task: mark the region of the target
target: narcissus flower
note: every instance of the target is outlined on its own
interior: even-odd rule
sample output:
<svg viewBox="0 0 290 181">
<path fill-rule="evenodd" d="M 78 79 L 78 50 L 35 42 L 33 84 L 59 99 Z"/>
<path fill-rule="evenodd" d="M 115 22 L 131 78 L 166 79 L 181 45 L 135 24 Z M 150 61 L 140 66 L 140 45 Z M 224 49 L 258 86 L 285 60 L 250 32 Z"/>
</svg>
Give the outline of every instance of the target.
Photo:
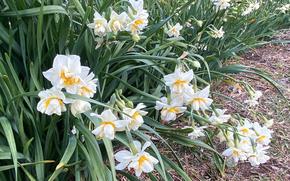
<svg viewBox="0 0 290 181">
<path fill-rule="evenodd" d="M 221 124 L 227 122 L 231 117 L 232 116 L 228 115 L 225 114 L 226 110 L 218 109 L 216 109 L 215 112 L 214 111 L 212 115 L 209 119 L 213 125 Z"/>
<path fill-rule="evenodd" d="M 253 130 L 252 129 L 253 125 L 249 120 L 245 120 L 243 124 L 241 125 L 240 123 L 237 127 L 238 133 L 243 136 L 247 136 L 250 137 L 255 134 Z"/>
<path fill-rule="evenodd" d="M 187 105 L 191 105 L 192 109 L 197 111 L 200 110 L 205 110 L 209 109 L 210 105 L 212 104 L 213 100 L 209 98 L 210 86 L 208 86 L 202 90 L 199 91 L 195 93 L 192 92 L 188 94 L 186 94 L 186 98 L 187 102 L 186 103 Z"/>
<path fill-rule="evenodd" d="M 138 151 L 138 152 L 134 157 L 131 162 L 128 166 L 128 169 L 134 169 L 135 173 L 135 174 L 137 177 L 141 176 L 142 172 L 149 173 L 153 171 L 154 169 L 154 165 L 158 163 L 159 161 L 148 153 L 144 151 L 146 150 L 145 149 L 149 147 L 151 144 L 150 142 L 146 142 L 141 149 L 141 143 L 137 141 L 134 142 L 134 143 Z"/>
<path fill-rule="evenodd" d="M 81 100 L 73 100 L 72 104 L 71 105 L 71 111 L 74 116 L 76 116 L 77 115 L 88 111 L 91 110 L 91 104 L 88 102 Z"/>
<path fill-rule="evenodd" d="M 266 150 L 270 147 L 264 147 L 260 145 L 259 145 L 253 150 L 252 151 L 252 152 L 248 154 L 248 161 L 250 162 L 251 166 L 259 166 L 259 165 L 267 162 L 270 158 L 270 157 L 265 154 L 267 154 Z"/>
<path fill-rule="evenodd" d="M 65 88 L 67 92 L 74 94 L 76 93 L 79 85 L 80 85 L 81 81 L 80 76 L 82 69 L 82 67 L 80 61 L 80 57 L 76 55 L 67 55 L 69 56 L 63 55 L 57 55 L 54 59 L 52 68 L 44 72 L 43 73 L 44 77 L 49 80 L 52 84 L 54 86 L 59 89 Z"/>
<path fill-rule="evenodd" d="M 89 24 L 88 23 L 88 27 L 93 29 L 95 34 L 96 35 L 101 37 L 105 36 L 108 30 L 108 24 L 106 19 L 97 12 L 95 12 L 94 15 L 94 22 Z"/>
<path fill-rule="evenodd" d="M 156 104 L 155 109 L 157 110 L 161 110 L 161 120 L 165 121 L 167 122 L 172 121 L 176 119 L 178 114 L 180 114 L 186 111 L 187 108 L 182 106 L 179 101 L 177 103 L 177 101 L 173 99 L 169 104 L 168 101 L 166 97 L 162 97 L 161 100 L 162 101 L 156 101 Z"/>
<path fill-rule="evenodd" d="M 120 31 L 124 31 L 125 30 L 128 23 L 128 15 L 124 12 L 123 12 L 120 14 L 118 14 L 114 11 L 111 12 L 110 20 L 108 24 L 109 30 L 114 33 L 116 33 Z"/>
<path fill-rule="evenodd" d="M 129 0 L 130 3 L 133 9 L 129 8 L 129 16 L 130 16 L 132 20 L 128 25 L 128 31 L 131 31 L 132 35 L 136 35 L 135 36 L 140 33 L 140 31 L 144 29 L 148 24 L 148 16 L 149 16 L 148 12 L 144 9 L 143 4 L 144 4 L 143 0 L 136 0 L 138 1 L 133 0 Z"/>
<path fill-rule="evenodd" d="M 124 120 L 127 120 L 129 124 L 128 125 L 129 130 L 137 130 L 144 122 L 142 115 L 143 116 L 147 115 L 148 112 L 141 110 L 147 107 L 142 103 L 139 103 L 134 109 L 128 108 L 127 107 L 123 109 L 123 112 L 127 114 L 127 115 L 124 115 Z M 127 116 L 128 114 L 130 116 Z"/>
<path fill-rule="evenodd" d="M 77 90 L 77 94 L 83 96 L 90 98 L 93 97 L 96 92 L 96 90 L 98 79 L 96 78 L 95 77 L 94 73 L 90 72 L 90 68 L 88 67 L 82 66 L 82 70 L 80 75 L 81 81 L 81 82 Z"/>
<path fill-rule="evenodd" d="M 230 6 L 230 1 L 232 0 L 212 0 L 217 9 L 223 10 L 229 8 Z"/>
<path fill-rule="evenodd" d="M 245 16 L 258 9 L 259 9 L 260 5 L 259 2 L 253 2 L 255 3 L 250 3 L 248 7 L 243 11 L 242 16 Z"/>
<path fill-rule="evenodd" d="M 190 139 L 194 139 L 193 140 L 203 136 L 205 136 L 204 131 L 205 128 L 207 128 L 207 126 L 196 127 L 198 126 L 190 127 L 187 126 L 183 128 L 192 128 L 193 130 L 192 132 L 188 134 L 188 136 Z"/>
<path fill-rule="evenodd" d="M 173 26 L 169 25 L 167 32 L 166 32 L 169 37 L 179 37 L 180 36 L 180 32 L 183 27 L 178 23 L 177 24 Z"/>
<path fill-rule="evenodd" d="M 261 126 L 259 123 L 255 122 L 253 125 L 253 128 L 256 134 L 257 135 L 253 137 L 255 137 L 255 141 L 259 144 L 264 145 L 268 145 L 271 141 L 272 136 L 271 135 L 272 131 L 270 130 L 265 126 Z"/>
<path fill-rule="evenodd" d="M 38 102 L 37 106 L 37 110 L 42 113 L 44 113 L 48 115 L 57 114 L 57 115 L 61 115 L 61 111 L 62 112 L 66 111 L 65 102 L 66 104 L 66 99 L 64 94 L 58 89 L 54 87 L 50 89 L 49 89 L 39 92 L 38 96 L 39 96 L 41 100 Z"/>
<path fill-rule="evenodd" d="M 190 70 L 186 72 L 182 72 L 180 68 L 177 68 L 174 73 L 170 74 L 164 76 L 165 84 L 170 88 L 173 93 L 181 93 L 185 91 L 190 88 L 190 83 L 193 78 L 193 72 L 194 71 Z"/>
<path fill-rule="evenodd" d="M 100 115 L 93 113 L 92 112 L 91 116 L 95 116 L 101 120 L 101 121 L 98 127 L 91 132 L 99 138 L 107 138 L 111 140 L 113 140 L 115 136 L 115 132 L 118 131 L 124 131 L 126 126 L 129 123 L 125 120 L 118 120 L 118 119 L 113 113 L 110 109 L 103 111 Z"/>
<path fill-rule="evenodd" d="M 228 148 L 221 154 L 231 160 L 235 163 L 238 163 L 239 160 L 243 161 L 247 159 L 247 155 L 244 151 L 239 148 L 235 147 L 230 147 Z"/>
<path fill-rule="evenodd" d="M 214 27 L 215 28 L 211 28 L 211 30 L 210 35 L 214 38 L 218 39 L 219 38 L 223 38 L 225 32 L 224 31 L 222 26 L 220 29 L 218 29 Z"/>
</svg>

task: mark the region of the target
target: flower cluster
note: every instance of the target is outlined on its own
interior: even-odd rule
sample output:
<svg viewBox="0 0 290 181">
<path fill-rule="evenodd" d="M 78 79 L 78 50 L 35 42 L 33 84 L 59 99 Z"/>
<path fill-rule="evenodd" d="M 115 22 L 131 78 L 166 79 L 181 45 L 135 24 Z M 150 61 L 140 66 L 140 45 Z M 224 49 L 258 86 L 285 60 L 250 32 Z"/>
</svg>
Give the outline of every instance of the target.
<svg viewBox="0 0 290 181">
<path fill-rule="evenodd" d="M 277 9 L 277 10 L 284 14 L 286 14 L 288 10 L 289 12 L 290 10 L 290 4 L 286 4 L 278 8 Z"/>
<path fill-rule="evenodd" d="M 209 32 L 210 36 L 216 39 L 219 39 L 224 37 L 224 33 L 225 33 L 223 29 L 223 27 L 222 27 L 219 29 L 217 29 L 217 28 L 213 26 L 208 28 L 212 31 Z"/>
<path fill-rule="evenodd" d="M 232 0 L 212 0 L 218 11 L 219 10 L 224 10 L 230 7 L 231 6 L 230 1 Z"/>
<path fill-rule="evenodd" d="M 56 114 L 61 116 L 61 112 L 65 112 L 66 108 L 65 104 L 70 104 L 72 113 L 75 117 L 78 114 L 85 112 L 91 109 L 90 103 L 82 100 L 67 99 L 62 91 L 64 90 L 68 93 L 86 97 L 89 98 L 93 97 L 96 92 L 97 80 L 94 74 L 90 72 L 90 68 L 86 66 L 81 66 L 80 57 L 76 55 L 57 55 L 54 59 L 52 68 L 44 72 L 43 73 L 44 77 L 51 82 L 52 88 L 42 91 L 38 95 L 41 99 L 37 105 L 37 110 L 48 115 Z"/>
<path fill-rule="evenodd" d="M 230 129 L 220 134 L 221 140 L 227 142 L 228 148 L 222 154 L 228 158 L 228 164 L 232 165 L 236 165 L 239 161 L 243 161 L 248 160 L 252 166 L 257 166 L 265 162 L 271 158 L 265 154 L 267 154 L 266 150 L 270 147 L 268 146 L 271 141 L 272 136 L 271 135 L 272 131 L 267 128 L 266 125 L 261 126 L 257 121 L 253 123 L 246 119 L 243 124 L 239 124 L 236 128 L 237 130 Z"/>
<path fill-rule="evenodd" d="M 139 35 L 142 31 L 148 24 L 148 18 L 149 14 L 148 13 L 144 8 L 144 4 L 143 0 L 128 0 L 131 6 L 128 7 L 128 12 L 123 12 L 119 14 L 112 10 L 110 17 L 110 19 L 108 20 L 98 12 L 95 12 L 94 17 L 94 22 L 89 24 L 88 23 L 88 27 L 93 29 L 96 36 L 103 37 L 108 33 L 112 32 L 112 33 L 116 34 L 121 31 L 126 31 L 131 32 L 132 37 L 136 40 L 136 41 L 140 39 Z"/>
<path fill-rule="evenodd" d="M 245 103 L 251 107 L 256 106 L 259 104 L 258 99 L 264 94 L 260 91 L 258 91 L 251 89 L 249 91 L 250 95 L 250 99 L 244 101 L 244 103 Z"/>
</svg>

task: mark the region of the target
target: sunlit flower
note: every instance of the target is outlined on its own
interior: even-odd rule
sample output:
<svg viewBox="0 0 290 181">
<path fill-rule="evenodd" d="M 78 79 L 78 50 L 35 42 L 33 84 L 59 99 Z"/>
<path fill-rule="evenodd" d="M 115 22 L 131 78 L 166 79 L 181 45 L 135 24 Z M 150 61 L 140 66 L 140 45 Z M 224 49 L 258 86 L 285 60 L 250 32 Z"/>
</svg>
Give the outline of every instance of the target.
<svg viewBox="0 0 290 181">
<path fill-rule="evenodd" d="M 129 108 L 125 108 L 124 107 L 123 112 L 127 114 L 127 115 L 124 115 L 124 119 L 128 121 L 129 122 L 128 126 L 129 130 L 137 130 L 144 122 L 142 115 L 143 116 L 147 115 L 148 112 L 141 110 L 147 107 L 142 103 L 140 103 L 133 109 Z M 127 116 L 128 114 L 130 116 Z"/>
<path fill-rule="evenodd" d="M 128 23 L 128 15 L 124 12 L 123 12 L 120 14 L 118 14 L 114 11 L 111 12 L 110 20 L 108 24 L 109 30 L 112 32 L 116 33 L 120 31 L 124 31 L 125 30 Z"/>
<path fill-rule="evenodd" d="M 81 81 L 81 82 L 77 90 L 77 94 L 83 96 L 90 98 L 93 97 L 96 92 L 97 83 L 98 81 L 95 77 L 94 73 L 90 72 L 90 68 L 88 67 L 82 66 L 82 70 L 80 75 Z"/>
<path fill-rule="evenodd" d="M 212 104 L 213 100 L 209 98 L 210 86 L 208 86 L 202 90 L 199 91 L 195 93 L 190 93 L 186 95 L 187 105 L 191 105 L 192 109 L 197 111 L 198 110 L 204 110 L 209 109 L 210 105 Z"/>
<path fill-rule="evenodd" d="M 179 37 L 180 36 L 180 32 L 183 27 L 178 23 L 177 24 L 173 26 L 169 25 L 167 32 L 166 32 L 169 37 Z"/>
<path fill-rule="evenodd" d="M 220 124 L 227 122 L 230 118 L 232 116 L 228 115 L 225 114 L 226 110 L 218 109 L 216 109 L 215 112 L 214 111 L 212 115 L 209 119 L 210 122 L 211 120 L 211 123 L 215 125 Z"/>
<path fill-rule="evenodd" d="M 268 127 L 262 126 L 260 124 L 256 122 L 253 124 L 253 128 L 256 134 L 255 139 L 255 141 L 259 144 L 264 145 L 268 145 L 271 141 L 272 136 L 271 135 L 272 131 L 267 128 Z"/>
<path fill-rule="evenodd" d="M 44 72 L 43 73 L 44 77 L 49 80 L 52 84 L 55 87 L 60 89 L 65 88 L 67 92 L 74 94 L 76 93 L 79 85 L 80 85 L 81 81 L 80 76 L 82 68 L 81 65 L 80 61 L 80 57 L 76 55 L 67 55 L 69 56 L 63 55 L 57 55 L 54 59 L 52 68 Z"/>
<path fill-rule="evenodd" d="M 93 113 L 92 112 L 91 116 L 95 116 L 101 120 L 101 121 L 98 127 L 91 132 L 99 138 L 107 138 L 113 140 L 115 136 L 115 132 L 118 131 L 124 131 L 128 123 L 126 120 L 118 120 L 117 118 L 110 109 L 103 111 L 100 115 Z"/>
<path fill-rule="evenodd" d="M 225 32 L 224 31 L 222 26 L 220 29 L 218 29 L 214 27 L 215 28 L 211 28 L 211 30 L 210 35 L 214 38 L 218 39 L 219 38 L 223 38 Z"/>
<path fill-rule="evenodd" d="M 230 147 L 226 149 L 222 154 L 224 156 L 236 163 L 240 160 L 243 161 L 247 159 L 247 154 L 245 152 L 240 149 L 236 147 Z"/>
<path fill-rule="evenodd" d="M 57 114 L 57 115 L 61 115 L 61 111 L 62 112 L 66 111 L 65 102 L 66 104 L 66 99 L 64 94 L 58 89 L 54 87 L 53 88 L 42 91 L 39 92 L 38 96 L 39 96 L 41 100 L 38 102 L 37 106 L 37 110 L 42 113 L 44 113 L 48 115 Z"/>
<path fill-rule="evenodd" d="M 134 157 L 131 162 L 128 166 L 128 169 L 134 169 L 135 173 L 135 174 L 137 177 L 141 176 L 142 172 L 149 173 L 153 171 L 154 169 L 154 165 L 158 163 L 159 161 L 148 153 L 144 151 L 146 150 L 145 149 L 149 147 L 151 144 L 150 142 L 146 142 L 141 149 L 141 143 L 137 141 L 134 141 L 134 144 L 138 151 L 138 152 Z"/>
<path fill-rule="evenodd" d="M 232 0 L 212 0 L 217 9 L 223 10 L 229 8 L 230 6 L 230 1 Z"/>
<path fill-rule="evenodd" d="M 248 161 L 250 162 L 251 166 L 259 166 L 259 165 L 267 162 L 270 158 L 270 157 L 265 154 L 267 154 L 266 149 L 270 148 L 268 147 L 263 147 L 262 145 L 258 145 L 252 152 L 248 154 Z"/>
<path fill-rule="evenodd" d="M 170 88 L 173 93 L 181 93 L 183 92 L 190 87 L 190 83 L 193 78 L 193 72 L 194 71 L 190 70 L 186 72 L 182 72 L 180 68 L 177 68 L 174 73 L 170 74 L 164 76 L 165 84 L 170 87 Z"/>
<path fill-rule="evenodd" d="M 94 15 L 94 22 L 89 24 L 88 23 L 88 27 L 93 29 L 95 34 L 96 35 L 101 37 L 105 36 L 108 30 L 108 24 L 106 19 L 97 12 L 95 12 Z"/>
<path fill-rule="evenodd" d="M 239 134 L 243 136 L 248 136 L 250 137 L 255 134 L 253 130 L 252 129 L 253 125 L 249 120 L 245 120 L 243 124 L 242 125 L 238 125 L 237 128 Z"/>
<path fill-rule="evenodd" d="M 162 101 L 156 101 L 156 104 L 155 109 L 160 110 L 161 110 L 161 120 L 168 122 L 171 121 L 175 120 L 177 117 L 177 115 L 183 113 L 187 108 L 182 106 L 179 101 L 174 101 L 177 99 L 173 99 L 169 104 L 168 101 L 166 97 L 162 97 L 161 100 Z"/>
<path fill-rule="evenodd" d="M 88 102 L 80 100 L 74 100 L 71 104 L 71 111 L 74 116 L 76 116 L 77 115 L 88 111 L 91 110 L 91 104 Z"/>
<path fill-rule="evenodd" d="M 183 128 L 191 128 L 194 130 L 190 133 L 188 133 L 188 137 L 191 139 L 193 139 L 193 140 L 203 136 L 205 136 L 204 131 L 205 128 L 207 128 L 207 126 L 203 126 L 199 127 L 196 126 L 192 127 L 186 126 Z"/>
</svg>

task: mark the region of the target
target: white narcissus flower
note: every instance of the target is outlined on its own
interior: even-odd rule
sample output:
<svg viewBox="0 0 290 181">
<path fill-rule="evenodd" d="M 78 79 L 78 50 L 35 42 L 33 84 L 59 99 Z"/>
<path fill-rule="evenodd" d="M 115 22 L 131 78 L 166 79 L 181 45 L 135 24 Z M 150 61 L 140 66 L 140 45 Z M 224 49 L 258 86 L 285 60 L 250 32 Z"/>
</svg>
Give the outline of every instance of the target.
<svg viewBox="0 0 290 181">
<path fill-rule="evenodd" d="M 140 33 L 140 31 L 144 29 L 148 24 L 148 17 L 149 15 L 147 11 L 145 9 L 144 11 L 143 4 L 144 4 L 143 0 L 136 0 L 138 1 L 133 0 L 129 0 L 129 3 L 132 5 L 133 9 L 129 8 L 129 14 L 132 20 L 131 23 L 129 23 L 128 27 L 128 31 L 131 31 L 134 36 L 135 34 L 135 36 Z"/>
<path fill-rule="evenodd" d="M 193 140 L 203 136 L 205 136 L 204 131 L 205 128 L 207 128 L 207 126 L 200 126 L 202 127 L 193 126 L 195 127 L 185 126 L 184 129 L 188 128 L 192 128 L 193 130 L 192 132 L 188 134 L 188 136 L 190 139 L 194 139 Z"/>
<path fill-rule="evenodd" d="M 95 34 L 96 35 L 101 37 L 105 36 L 108 30 L 108 24 L 106 19 L 97 12 L 95 12 L 94 15 L 94 22 L 89 24 L 88 23 L 88 27 L 93 29 Z"/>
<path fill-rule="evenodd" d="M 247 136 L 250 137 L 254 135 L 255 134 L 253 130 L 252 129 L 253 125 L 249 120 L 245 120 L 243 124 L 242 125 L 238 125 L 237 128 L 239 134 L 243 136 Z"/>
<path fill-rule="evenodd" d="M 230 6 L 230 1 L 232 0 L 212 0 L 217 9 L 223 10 L 229 8 Z"/>
<path fill-rule="evenodd" d="M 115 132 L 118 131 L 124 131 L 128 123 L 126 120 L 118 120 L 118 119 L 113 113 L 110 109 L 103 111 L 100 115 L 93 113 L 92 112 L 91 116 L 95 116 L 101 120 L 101 121 L 98 127 L 92 131 L 93 134 L 99 138 L 107 138 L 111 140 L 113 140 L 115 136 Z"/>
<path fill-rule="evenodd" d="M 120 31 L 124 31 L 125 30 L 128 23 L 128 15 L 124 12 L 123 12 L 120 14 L 118 14 L 114 11 L 111 12 L 110 20 L 108 24 L 109 30 L 114 33 L 116 33 Z"/>
<path fill-rule="evenodd" d="M 270 157 L 265 154 L 267 154 L 266 150 L 270 147 L 264 147 L 261 145 L 257 145 L 257 147 L 252 152 L 248 154 L 248 161 L 250 162 L 251 166 L 259 166 L 259 165 L 267 162 L 270 158 Z"/>
<path fill-rule="evenodd" d="M 149 173 L 153 171 L 154 169 L 154 165 L 158 163 L 159 161 L 148 153 L 144 151 L 146 150 L 145 149 L 149 147 L 151 144 L 150 142 L 146 142 L 141 149 L 141 143 L 138 141 L 134 141 L 134 144 L 138 151 L 138 152 L 134 157 L 128 166 L 128 169 L 134 169 L 135 173 L 136 176 L 139 177 L 141 176 L 142 172 Z"/>
<path fill-rule="evenodd" d="M 191 105 L 192 109 L 197 111 L 200 110 L 205 110 L 209 109 L 210 105 L 212 104 L 213 100 L 209 98 L 210 86 L 208 86 L 202 90 L 199 91 L 195 93 L 190 93 L 185 96 L 187 101 L 186 102 L 187 105 Z"/>
<path fill-rule="evenodd" d="M 54 87 L 53 88 L 42 91 L 39 92 L 38 96 L 39 96 L 41 100 L 38 102 L 37 106 L 37 110 L 42 113 L 49 115 L 55 114 L 60 115 L 62 114 L 60 113 L 66 111 L 65 102 L 66 104 L 66 99 L 64 94 L 58 89 Z"/>
<path fill-rule="evenodd" d="M 176 102 L 176 99 L 172 99 L 171 103 L 168 103 L 168 101 L 166 97 L 162 97 L 161 99 L 161 103 L 160 101 L 156 101 L 156 104 L 155 109 L 160 110 L 161 110 L 161 120 L 165 121 L 167 122 L 172 121 L 176 119 L 178 114 L 180 114 L 186 111 L 187 108 L 181 106 L 183 105 L 178 102 L 180 101 Z"/>
<path fill-rule="evenodd" d="M 88 98 L 89 98 L 93 97 L 96 92 L 96 89 L 98 80 L 97 78 L 93 78 L 95 77 L 94 73 L 90 72 L 90 68 L 85 66 L 82 66 L 82 70 L 80 75 L 81 81 L 81 82 L 78 88 L 77 93 L 79 95 L 84 96 Z"/>
<path fill-rule="evenodd" d="M 263 94 L 261 91 L 257 90 L 258 91 L 250 92 L 251 99 L 247 100 L 246 100 L 243 102 L 247 104 L 251 107 L 255 106 L 259 104 L 258 100 Z"/>
<path fill-rule="evenodd" d="M 271 141 L 272 136 L 271 135 L 272 131 L 270 130 L 265 126 L 261 126 L 259 123 L 255 122 L 253 125 L 253 128 L 256 134 L 254 137 L 255 137 L 255 141 L 259 144 L 264 145 L 268 145 Z"/>
<path fill-rule="evenodd" d="M 284 14 L 287 13 L 288 10 L 289 12 L 290 8 L 290 4 L 287 4 L 283 5 L 283 6 L 276 9 L 277 10 Z"/>
<path fill-rule="evenodd" d="M 231 117 L 232 116 L 228 115 L 225 114 L 226 110 L 224 109 L 225 110 L 219 109 L 214 110 L 217 112 L 213 112 L 212 116 L 209 119 L 210 122 L 214 125 L 221 124 L 227 122 Z"/>
<path fill-rule="evenodd" d="M 259 2 L 253 2 L 255 3 L 250 3 L 248 7 L 246 8 L 242 14 L 242 16 L 248 15 L 249 14 L 255 10 L 259 9 L 260 5 Z"/>
<path fill-rule="evenodd" d="M 222 26 L 220 29 L 215 28 L 211 29 L 211 31 L 210 35 L 214 38 L 218 39 L 219 38 L 223 38 L 225 32 L 224 31 Z"/>
<path fill-rule="evenodd" d="M 88 102 L 81 100 L 73 100 L 72 104 L 71 105 L 71 111 L 74 116 L 78 116 L 77 115 L 88 111 L 91 110 L 91 104 Z"/>
<path fill-rule="evenodd" d="M 186 72 L 182 72 L 180 68 L 177 68 L 174 73 L 170 74 L 164 76 L 165 84 L 170 88 L 172 93 L 181 93 L 190 88 L 190 83 L 193 78 L 194 75 L 192 70 L 190 70 Z"/>
<path fill-rule="evenodd" d="M 143 103 L 139 103 L 134 109 L 128 108 L 127 107 L 123 109 L 123 112 L 127 114 L 127 115 L 124 115 L 124 120 L 127 120 L 129 124 L 128 125 L 129 130 L 137 130 L 144 122 L 142 115 L 143 116 L 147 115 L 148 112 L 141 110 L 142 109 L 146 108 L 146 107 Z M 128 114 L 130 116 L 127 116 Z"/>
<path fill-rule="evenodd" d="M 247 159 L 247 154 L 242 150 L 238 148 L 234 147 L 230 147 L 226 149 L 222 154 L 224 156 L 232 160 L 236 163 L 238 163 L 239 160 L 243 161 Z"/>
<path fill-rule="evenodd" d="M 80 61 L 80 57 L 76 55 L 67 55 L 69 56 L 63 55 L 57 55 L 54 59 L 52 68 L 44 72 L 43 73 L 44 77 L 49 80 L 52 84 L 54 86 L 59 89 L 65 88 L 67 92 L 74 94 L 76 93 L 81 82 L 80 76 L 82 69 L 82 67 Z"/>
<path fill-rule="evenodd" d="M 183 27 L 178 23 L 177 24 L 173 26 L 169 25 L 167 32 L 166 32 L 169 37 L 179 37 L 180 36 L 180 32 Z"/>
</svg>

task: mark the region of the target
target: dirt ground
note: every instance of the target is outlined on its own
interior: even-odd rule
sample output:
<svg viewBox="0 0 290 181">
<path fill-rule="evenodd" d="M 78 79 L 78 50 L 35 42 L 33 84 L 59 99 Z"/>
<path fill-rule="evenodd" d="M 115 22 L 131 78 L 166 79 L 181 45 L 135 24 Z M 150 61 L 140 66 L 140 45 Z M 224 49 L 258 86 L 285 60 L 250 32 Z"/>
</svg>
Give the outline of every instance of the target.
<svg viewBox="0 0 290 181">
<path fill-rule="evenodd" d="M 276 82 L 280 85 L 280 89 L 283 93 L 286 99 L 281 96 L 273 86 L 261 78 L 257 76 L 244 77 L 243 74 L 237 75 L 233 75 L 233 77 L 239 80 L 244 80 L 250 83 L 255 89 L 263 92 L 263 97 L 259 99 L 259 105 L 254 109 L 262 114 L 269 119 L 274 119 L 274 124 L 271 128 L 274 132 L 269 155 L 272 157 L 268 162 L 257 167 L 251 167 L 249 163 L 240 163 L 236 168 L 227 168 L 224 176 L 222 177 L 216 170 L 210 160 L 211 155 L 194 153 L 191 150 L 182 148 L 180 158 L 181 158 L 187 173 L 191 176 L 193 180 L 240 180 L 273 180 L 290 181 L 290 105 L 288 101 L 290 101 L 290 44 L 271 44 L 258 48 L 254 49 L 231 62 L 245 65 L 257 68 L 268 72 Z M 215 85 L 214 91 L 231 97 L 242 102 L 246 99 L 242 89 L 240 93 L 233 92 L 234 85 L 228 83 L 222 82 Z M 216 98 L 216 102 L 220 102 L 231 113 L 238 113 L 253 120 L 256 120 L 250 113 L 235 103 L 224 99 Z M 276 40 L 290 40 L 290 32 L 288 29 L 272 39 Z"/>
</svg>

